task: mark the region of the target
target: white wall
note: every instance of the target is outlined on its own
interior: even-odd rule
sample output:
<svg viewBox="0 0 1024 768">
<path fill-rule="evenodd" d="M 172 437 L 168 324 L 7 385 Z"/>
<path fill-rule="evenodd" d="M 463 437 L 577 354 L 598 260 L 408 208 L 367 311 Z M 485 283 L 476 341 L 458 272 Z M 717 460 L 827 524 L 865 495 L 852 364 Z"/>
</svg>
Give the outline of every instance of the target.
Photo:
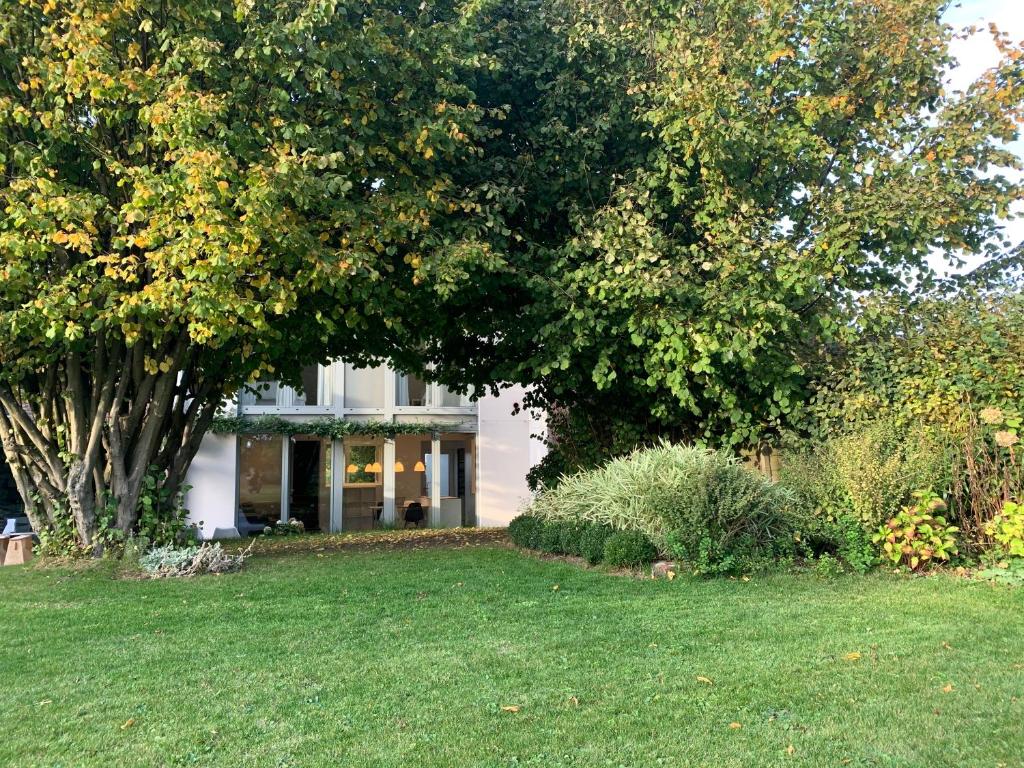
<svg viewBox="0 0 1024 768">
<path fill-rule="evenodd" d="M 515 386 L 501 392 L 498 397 L 485 397 L 478 401 L 479 413 L 479 432 L 477 437 L 478 491 L 476 504 L 477 522 L 480 527 L 504 527 L 532 497 L 526 479 L 527 472 L 544 456 L 544 447 L 539 441 L 531 439 L 531 434 L 543 434 L 544 424 L 532 419 L 528 412 L 512 413 L 515 404 L 522 402 L 525 392 L 521 386 Z"/>
<path fill-rule="evenodd" d="M 187 474 L 187 482 L 191 487 L 184 501 L 189 512 L 188 521 L 199 526 L 202 539 L 237 536 L 235 525 L 238 504 L 237 491 L 237 464 L 238 460 L 237 439 L 235 435 L 217 435 L 208 433 L 204 438 Z"/>
</svg>

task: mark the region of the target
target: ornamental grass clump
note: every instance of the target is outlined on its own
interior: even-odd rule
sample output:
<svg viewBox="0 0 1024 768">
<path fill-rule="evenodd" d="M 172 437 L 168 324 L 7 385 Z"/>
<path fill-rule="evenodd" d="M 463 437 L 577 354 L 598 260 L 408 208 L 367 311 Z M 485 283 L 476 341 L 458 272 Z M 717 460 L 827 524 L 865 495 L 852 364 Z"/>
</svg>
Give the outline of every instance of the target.
<svg viewBox="0 0 1024 768">
<path fill-rule="evenodd" d="M 791 557 L 795 552 L 795 532 L 789 495 L 765 477 L 741 465 L 735 457 L 726 453 L 664 442 L 613 460 L 599 468 L 563 478 L 557 487 L 539 493 L 528 513 L 545 521 L 567 521 L 600 524 L 612 531 L 634 531 L 646 535 L 656 550 L 683 561 L 699 573 L 724 573 L 746 570 L 772 559 Z M 583 552 L 588 559 L 603 558 L 603 553 Z"/>
</svg>

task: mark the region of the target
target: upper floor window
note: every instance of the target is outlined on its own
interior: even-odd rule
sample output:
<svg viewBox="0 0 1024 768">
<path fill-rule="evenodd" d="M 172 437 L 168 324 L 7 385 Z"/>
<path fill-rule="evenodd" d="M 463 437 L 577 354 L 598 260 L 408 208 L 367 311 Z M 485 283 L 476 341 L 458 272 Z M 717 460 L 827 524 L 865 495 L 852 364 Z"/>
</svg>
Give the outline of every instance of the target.
<svg viewBox="0 0 1024 768">
<path fill-rule="evenodd" d="M 417 375 L 413 374 L 396 373 L 396 406 L 428 406 L 429 402 L 430 385 Z"/>
<path fill-rule="evenodd" d="M 450 390 L 443 385 L 433 385 L 416 374 L 410 374 L 396 373 L 395 405 L 401 407 L 461 407 L 468 404 L 465 396 Z"/>
<path fill-rule="evenodd" d="M 308 405 L 313 406 L 322 404 L 324 401 L 321 396 L 321 382 L 320 367 L 316 365 L 304 367 L 301 374 L 302 386 L 302 391 L 295 390 L 293 398 L 293 405 Z"/>
<path fill-rule="evenodd" d="M 264 407 L 287 406 L 313 406 L 325 404 L 323 381 L 320 367 L 316 365 L 303 367 L 301 374 L 301 388 L 285 388 L 278 381 L 258 381 L 251 384 L 242 392 L 241 401 L 242 405 Z"/>
</svg>

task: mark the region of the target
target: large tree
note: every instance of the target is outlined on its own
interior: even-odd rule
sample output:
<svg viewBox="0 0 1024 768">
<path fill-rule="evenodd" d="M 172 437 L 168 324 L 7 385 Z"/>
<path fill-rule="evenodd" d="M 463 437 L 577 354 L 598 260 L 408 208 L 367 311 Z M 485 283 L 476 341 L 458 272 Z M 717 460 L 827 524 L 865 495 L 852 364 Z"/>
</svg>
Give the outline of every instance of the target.
<svg viewBox="0 0 1024 768">
<path fill-rule="evenodd" d="M 179 489 L 200 441 L 225 395 L 261 374 L 296 381 L 300 366 L 336 353 L 359 359 L 407 353 L 406 308 L 422 304 L 412 298 L 415 265 L 439 251 L 472 252 L 488 225 L 472 209 L 475 190 L 456 185 L 445 169 L 473 156 L 487 117 L 455 74 L 473 70 L 472 33 L 456 3 L 385 0 L 178 0 L 0 0 L 0 439 L 35 529 L 72 528 L 81 546 L 94 547 L 100 527 L 131 531 L 148 473 L 165 495 Z"/>
<path fill-rule="evenodd" d="M 433 354 L 450 379 L 515 380 L 535 384 L 534 403 L 570 409 L 559 418 L 612 447 L 623 448 L 656 434 L 735 446 L 754 445 L 795 421 L 821 359 L 849 316 L 855 296 L 872 291 L 906 291 L 933 284 L 936 253 L 1010 263 L 1020 259 L 1020 244 L 1005 242 L 1001 224 L 1021 197 L 1021 160 L 1005 146 L 1019 137 L 1024 106 L 1024 60 L 1021 49 L 993 30 L 1003 60 L 962 93 L 944 85 L 956 32 L 942 23 L 945 0 L 558 0 L 550 3 L 512 2 L 495 6 L 482 30 L 497 65 L 469 78 L 481 104 L 509 103 L 513 125 L 484 143 L 483 161 L 457 170 L 457 178 L 509 178 L 496 194 L 509 233 L 498 249 L 504 262 L 478 279 L 455 280 L 423 270 L 449 293 L 454 323 L 434 341 Z M 496 292 L 506 297 L 500 304 L 485 299 Z"/>
</svg>

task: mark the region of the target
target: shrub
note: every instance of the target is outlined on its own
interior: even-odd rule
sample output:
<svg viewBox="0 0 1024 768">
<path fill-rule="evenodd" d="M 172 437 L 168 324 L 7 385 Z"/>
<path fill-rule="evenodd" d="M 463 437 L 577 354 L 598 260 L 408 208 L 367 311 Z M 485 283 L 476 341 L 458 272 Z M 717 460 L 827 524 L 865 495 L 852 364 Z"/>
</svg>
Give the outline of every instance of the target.
<svg viewBox="0 0 1024 768">
<path fill-rule="evenodd" d="M 821 555 L 815 563 L 814 568 L 817 575 L 824 578 L 832 578 L 843 574 L 845 571 L 842 561 L 831 555 L 826 553 Z"/>
<path fill-rule="evenodd" d="M 537 548 L 544 552 L 554 554 L 558 554 L 562 553 L 561 544 L 563 523 L 560 521 L 544 521 L 541 528 Z"/>
<path fill-rule="evenodd" d="M 711 507 L 718 504 L 745 504 L 751 500 L 780 499 L 770 481 L 738 464 L 736 458 L 726 453 L 663 443 L 613 460 L 599 468 L 563 478 L 557 487 L 542 491 L 530 506 L 530 513 L 547 520 L 565 520 L 606 524 L 617 530 L 636 530 L 644 533 L 660 548 L 668 533 L 697 518 L 704 518 L 713 514 Z M 726 489 L 742 485 L 749 492 L 748 497 L 731 499 Z M 738 509 L 728 513 L 730 517 L 743 513 Z M 773 505 L 757 503 L 757 510 Z"/>
<path fill-rule="evenodd" d="M 526 514 L 522 514 L 510 521 L 507 532 L 515 545 L 527 549 L 535 549 L 539 547 L 540 539 L 543 523 L 539 518 Z"/>
<path fill-rule="evenodd" d="M 562 521 L 560 528 L 560 551 L 564 554 L 578 557 L 583 555 L 582 548 L 582 537 L 586 526 L 581 523 L 570 521 Z"/>
<path fill-rule="evenodd" d="M 881 527 L 872 540 L 882 544 L 883 556 L 894 564 L 907 566 L 912 570 L 925 569 L 936 560 L 947 561 L 951 555 L 958 552 L 955 535 L 958 530 L 955 526 L 949 526 L 946 518 L 936 513 L 946 510 L 946 504 L 930 490 L 915 493 L 916 503 L 907 507 Z"/>
<path fill-rule="evenodd" d="M 1024 499 L 1024 445 L 1018 435 L 1024 420 L 1017 411 L 1004 408 L 989 407 L 977 409 L 965 409 L 954 438 L 955 454 L 951 501 L 966 544 L 978 554 L 995 544 L 998 548 L 1004 546 L 994 539 L 996 528 L 992 525 L 998 516 L 1005 518 L 1005 501 L 1012 499 Z"/>
<path fill-rule="evenodd" d="M 1003 504 L 1002 511 L 993 518 L 986 526 L 986 532 L 995 541 L 1001 555 L 1024 558 L 1024 504 L 1019 504 L 1011 501 L 1007 501 Z"/>
<path fill-rule="evenodd" d="M 843 517 L 832 523 L 833 539 L 836 543 L 836 554 L 857 573 L 865 573 L 878 563 L 878 557 L 869 533 L 860 522 L 849 517 Z"/>
<path fill-rule="evenodd" d="M 720 460 L 709 464 L 691 493 L 666 513 L 672 530 L 666 538 L 665 551 L 672 557 L 683 561 L 695 572 L 708 575 L 742 572 L 762 568 L 774 560 L 791 558 L 796 554 L 798 533 L 794 525 L 791 500 L 780 488 L 758 473 L 730 461 Z"/>
<path fill-rule="evenodd" d="M 180 548 L 170 545 L 154 548 L 139 558 L 139 566 L 152 578 L 191 576 L 208 573 L 213 574 L 225 573 L 239 570 L 250 554 L 253 543 L 247 549 L 236 554 L 230 554 L 224 551 L 219 543 L 213 544 L 205 543 L 200 546 L 191 546 Z"/>
<path fill-rule="evenodd" d="M 603 560 L 606 540 L 614 533 L 614 529 L 605 524 L 597 523 L 589 523 L 584 526 L 580 539 L 580 555 L 586 559 L 592 566 Z"/>
<path fill-rule="evenodd" d="M 943 443 L 933 431 L 919 425 L 903 427 L 885 419 L 862 427 L 856 431 L 830 440 L 827 446 L 827 455 L 853 516 L 871 531 L 895 516 L 906 506 L 912 503 L 914 491 L 923 488 L 942 488 L 948 486 L 949 460 Z"/>
<path fill-rule="evenodd" d="M 652 562 L 657 556 L 657 550 L 651 541 L 645 534 L 635 531 L 617 531 L 608 536 L 604 544 L 603 560 L 605 564 L 615 567 L 636 567 Z"/>
</svg>

